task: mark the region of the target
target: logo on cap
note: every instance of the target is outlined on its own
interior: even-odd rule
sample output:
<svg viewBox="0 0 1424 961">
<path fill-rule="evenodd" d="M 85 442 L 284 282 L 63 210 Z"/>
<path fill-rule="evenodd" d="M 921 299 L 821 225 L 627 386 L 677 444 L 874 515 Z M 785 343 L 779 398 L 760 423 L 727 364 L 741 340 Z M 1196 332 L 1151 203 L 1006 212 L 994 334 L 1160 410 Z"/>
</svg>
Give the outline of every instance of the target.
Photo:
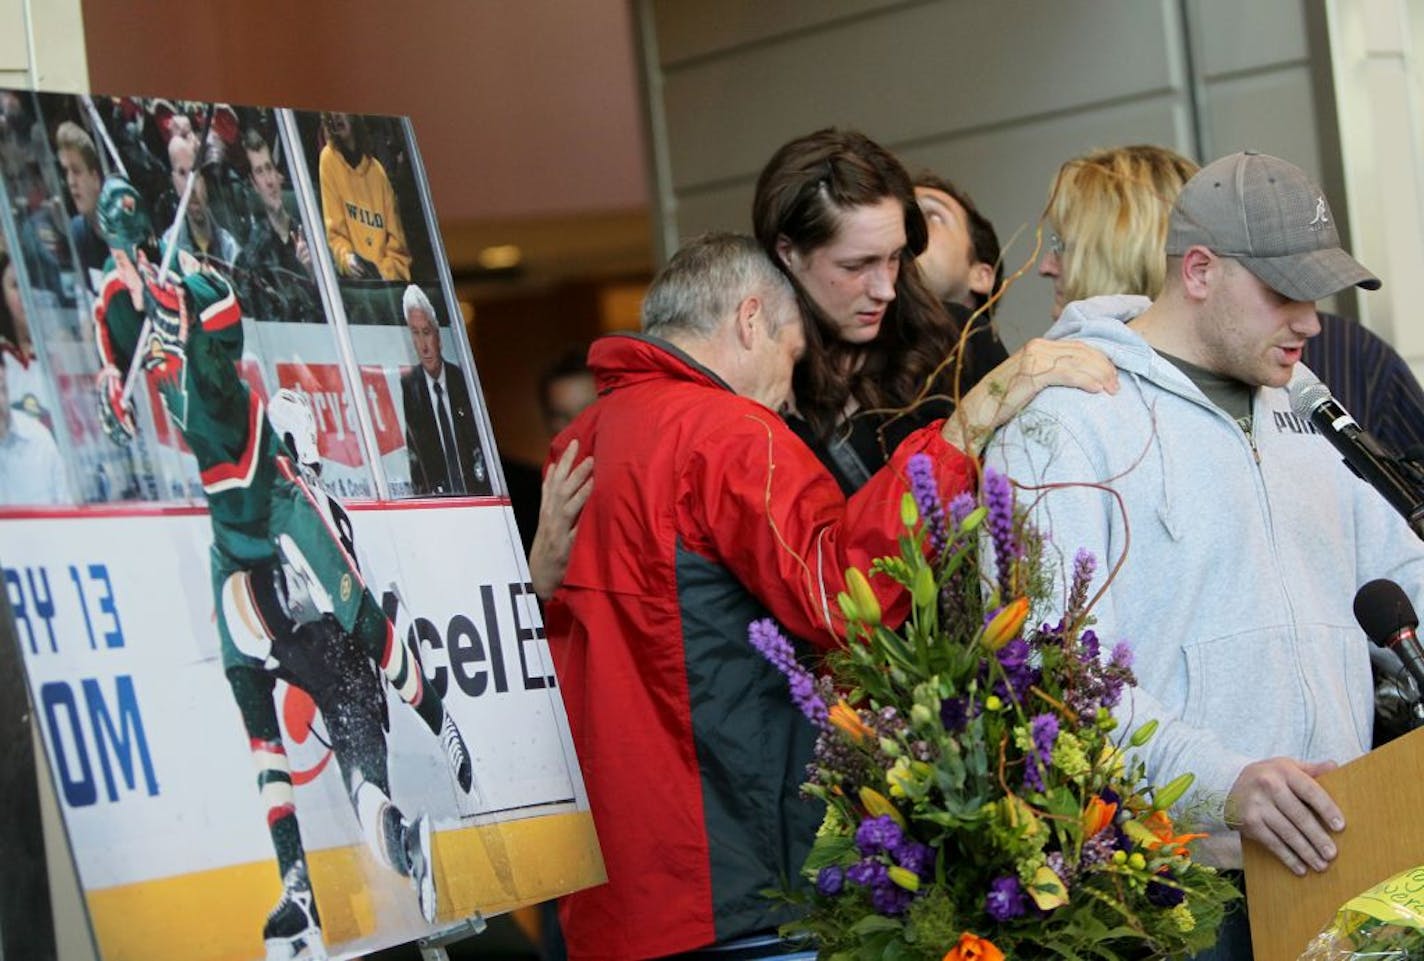
<svg viewBox="0 0 1424 961">
<path fill-rule="evenodd" d="M 1318 231 L 1329 224 L 1329 216 L 1326 204 L 1322 196 L 1318 196 L 1316 201 L 1315 214 L 1314 219 L 1308 223 L 1308 226 Z"/>
</svg>

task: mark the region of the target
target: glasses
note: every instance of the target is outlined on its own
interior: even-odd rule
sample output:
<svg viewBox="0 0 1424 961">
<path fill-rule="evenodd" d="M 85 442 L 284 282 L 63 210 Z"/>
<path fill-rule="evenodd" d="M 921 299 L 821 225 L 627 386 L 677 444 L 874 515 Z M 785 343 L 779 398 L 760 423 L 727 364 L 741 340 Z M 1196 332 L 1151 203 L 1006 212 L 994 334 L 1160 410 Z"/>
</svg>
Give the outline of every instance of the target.
<svg viewBox="0 0 1424 961">
<path fill-rule="evenodd" d="M 1049 231 L 1046 237 L 1045 244 L 1047 252 L 1055 256 L 1061 257 L 1064 254 L 1066 247 L 1064 240 L 1055 232 Z"/>
</svg>

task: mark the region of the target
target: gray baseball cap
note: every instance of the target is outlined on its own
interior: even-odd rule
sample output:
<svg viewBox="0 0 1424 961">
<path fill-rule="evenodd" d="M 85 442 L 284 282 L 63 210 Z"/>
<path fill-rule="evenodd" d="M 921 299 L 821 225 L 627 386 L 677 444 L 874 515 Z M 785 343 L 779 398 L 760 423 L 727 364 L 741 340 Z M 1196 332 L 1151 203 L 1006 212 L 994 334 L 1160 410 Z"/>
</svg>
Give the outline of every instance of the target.
<svg viewBox="0 0 1424 961">
<path fill-rule="evenodd" d="M 1167 255 L 1180 255 L 1193 245 L 1204 246 L 1220 256 L 1235 259 L 1269 287 L 1295 301 L 1314 302 L 1354 285 L 1375 291 L 1381 282 L 1341 247 L 1335 221 L 1323 193 L 1300 168 L 1279 158 L 1249 150 L 1220 158 L 1200 170 L 1181 190 L 1170 215 L 1166 246 Z"/>
</svg>

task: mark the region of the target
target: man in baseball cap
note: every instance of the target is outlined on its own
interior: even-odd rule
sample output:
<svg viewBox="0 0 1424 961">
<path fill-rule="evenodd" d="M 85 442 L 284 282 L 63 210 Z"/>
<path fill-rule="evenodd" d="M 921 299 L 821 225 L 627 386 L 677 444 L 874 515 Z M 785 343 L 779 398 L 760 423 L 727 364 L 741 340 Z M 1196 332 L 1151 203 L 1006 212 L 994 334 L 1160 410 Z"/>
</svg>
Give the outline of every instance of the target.
<svg viewBox="0 0 1424 961">
<path fill-rule="evenodd" d="M 1033 510 L 1064 556 L 1064 584 L 1049 597 L 1066 597 L 1074 550 L 1086 549 L 1098 559 L 1095 591 L 1114 578 L 1093 610 L 1099 637 L 1132 644 L 1139 686 L 1120 706 L 1120 718 L 1130 732 L 1155 719 L 1158 731 L 1135 753 L 1156 785 L 1188 772 L 1196 777 L 1185 803 L 1208 835 L 1198 853 L 1224 869 L 1240 869 L 1242 836 L 1261 842 L 1296 874 L 1326 870 L 1336 853 L 1345 818 L 1315 777 L 1369 750 L 1373 700 L 1367 643 L 1353 625 L 1352 598 L 1372 576 L 1395 579 L 1424 604 L 1424 546 L 1384 499 L 1348 471 L 1329 444 L 1292 411 L 1287 385 L 1310 373 L 1298 367 L 1303 345 L 1321 329 L 1313 301 L 1353 286 L 1376 289 L 1380 281 L 1341 248 L 1333 215 L 1322 191 L 1298 167 L 1273 157 L 1246 151 L 1210 163 L 1186 184 L 1174 205 L 1165 246 L 1166 281 L 1158 298 L 1102 297 L 1068 304 L 1047 338 L 1081 340 L 1103 351 L 1118 367 L 1123 388 L 1115 395 L 1047 389 L 994 438 L 984 461 L 1042 492 Z M 1228 917 L 1212 961 L 1252 956 L 1244 910 Z"/>
<path fill-rule="evenodd" d="M 1314 302 L 1353 285 L 1376 291 L 1381 282 L 1341 247 L 1335 221 L 1324 194 L 1299 167 L 1275 157 L 1250 150 L 1226 156 L 1206 166 L 1184 186 L 1173 207 L 1165 249 L 1168 257 L 1184 255 L 1194 244 L 1205 247 L 1219 256 L 1233 258 L 1265 284 L 1293 301 Z"/>
</svg>

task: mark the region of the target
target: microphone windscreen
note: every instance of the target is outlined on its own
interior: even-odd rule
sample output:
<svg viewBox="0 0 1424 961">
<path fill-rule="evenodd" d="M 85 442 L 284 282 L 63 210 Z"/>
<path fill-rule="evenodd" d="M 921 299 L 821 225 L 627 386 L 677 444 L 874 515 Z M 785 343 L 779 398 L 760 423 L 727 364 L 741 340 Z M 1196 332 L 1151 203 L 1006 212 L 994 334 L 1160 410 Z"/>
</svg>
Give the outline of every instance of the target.
<svg viewBox="0 0 1424 961">
<path fill-rule="evenodd" d="M 1331 394 L 1328 388 L 1315 377 L 1298 378 L 1290 385 L 1289 392 L 1292 409 L 1296 415 L 1306 420 L 1310 420 L 1314 412 L 1321 404 L 1331 399 Z"/>
<path fill-rule="evenodd" d="M 1419 621 L 1409 598 L 1398 584 L 1386 579 L 1376 579 L 1361 587 L 1355 597 L 1353 607 L 1356 620 L 1373 642 L 1383 644 L 1404 628 L 1416 628 Z"/>
</svg>

